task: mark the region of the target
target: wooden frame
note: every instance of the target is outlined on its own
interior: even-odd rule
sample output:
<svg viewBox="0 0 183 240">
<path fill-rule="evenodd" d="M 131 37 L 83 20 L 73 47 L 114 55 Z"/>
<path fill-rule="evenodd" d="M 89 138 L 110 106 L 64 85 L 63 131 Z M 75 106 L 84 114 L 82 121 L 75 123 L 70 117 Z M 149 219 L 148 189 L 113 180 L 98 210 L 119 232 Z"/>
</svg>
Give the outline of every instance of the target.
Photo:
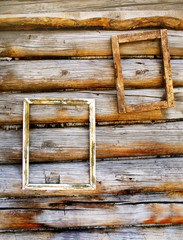
<svg viewBox="0 0 183 240">
<path fill-rule="evenodd" d="M 23 102 L 23 167 L 23 180 L 22 185 L 23 189 L 42 190 L 92 190 L 96 188 L 96 151 L 95 128 L 95 99 L 74 99 L 56 98 L 34 99 L 30 99 L 26 98 Z M 90 164 L 89 183 L 87 184 L 60 184 L 30 184 L 29 181 L 29 110 L 31 104 L 53 104 L 76 105 L 89 105 L 89 133 L 90 143 L 89 160 Z"/>
<path fill-rule="evenodd" d="M 115 80 L 117 93 L 118 109 L 119 113 L 123 113 L 141 111 L 149 111 L 164 108 L 173 107 L 174 105 L 174 101 L 173 84 L 171 70 L 170 60 L 170 56 L 168 44 L 168 38 L 167 31 L 168 30 L 165 29 L 161 30 L 156 30 L 144 32 L 112 36 L 112 47 L 114 66 L 115 76 Z M 157 39 L 160 38 L 161 40 L 161 49 L 163 57 L 164 74 L 165 86 L 166 96 L 166 100 L 164 101 L 150 103 L 140 104 L 136 105 L 126 106 L 125 100 L 124 87 L 122 72 L 121 61 L 119 46 L 120 43 L 125 43 L 137 41 Z"/>
</svg>

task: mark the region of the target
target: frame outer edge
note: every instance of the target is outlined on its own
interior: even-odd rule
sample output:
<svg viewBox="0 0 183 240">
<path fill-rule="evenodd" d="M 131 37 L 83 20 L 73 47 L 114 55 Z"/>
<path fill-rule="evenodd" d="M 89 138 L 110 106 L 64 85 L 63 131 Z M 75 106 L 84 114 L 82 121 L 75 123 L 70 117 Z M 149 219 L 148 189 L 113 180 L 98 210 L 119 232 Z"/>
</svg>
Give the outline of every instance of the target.
<svg viewBox="0 0 183 240">
<path fill-rule="evenodd" d="M 23 140 L 22 161 L 22 188 L 24 189 L 31 190 L 64 190 L 82 190 L 86 189 L 91 190 L 95 190 L 96 188 L 96 138 L 95 109 L 95 99 L 72 99 L 73 101 L 75 100 L 76 102 L 81 100 L 85 101 L 81 104 L 84 105 L 88 105 L 89 107 L 89 122 L 90 150 L 89 161 L 90 165 L 89 176 L 89 184 L 80 184 L 80 185 L 77 189 L 73 189 L 69 184 L 65 184 L 62 189 L 62 185 L 55 188 L 50 185 L 50 187 L 45 187 L 45 184 L 29 184 L 29 114 L 30 104 L 37 104 L 33 101 L 39 100 L 41 105 L 45 103 L 41 103 L 40 99 L 31 99 L 25 98 L 23 101 Z M 60 101 L 61 100 L 69 101 L 69 99 L 67 99 L 59 98 Z M 58 100 L 58 98 L 55 98 L 51 101 Z M 80 104 L 79 103 L 79 102 L 75 104 L 74 105 Z"/>
<path fill-rule="evenodd" d="M 173 82 L 171 70 L 170 55 L 168 39 L 167 29 L 162 29 L 160 30 L 161 38 L 161 49 L 163 61 L 164 73 L 165 88 L 166 92 L 166 98 L 168 103 L 168 107 L 173 107 L 175 104 L 174 97 L 173 86 Z"/>
<path fill-rule="evenodd" d="M 22 172 L 23 170 L 22 184 L 23 190 L 28 185 L 29 181 L 29 105 L 30 101 L 28 99 L 24 99 L 23 104 L 23 138 L 23 144 L 22 161 Z"/>
<path fill-rule="evenodd" d="M 92 100 L 89 106 L 90 110 L 89 115 L 90 113 L 90 183 L 91 185 L 95 190 L 96 186 L 96 135 L 95 112 L 95 99 L 92 99 Z"/>
</svg>

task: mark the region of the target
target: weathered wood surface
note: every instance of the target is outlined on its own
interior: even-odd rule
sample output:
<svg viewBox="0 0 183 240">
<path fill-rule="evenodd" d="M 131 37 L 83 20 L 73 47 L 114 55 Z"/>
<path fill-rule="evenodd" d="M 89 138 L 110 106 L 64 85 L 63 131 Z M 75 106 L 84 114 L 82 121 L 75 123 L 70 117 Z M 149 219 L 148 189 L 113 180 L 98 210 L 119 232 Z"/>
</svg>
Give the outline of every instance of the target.
<svg viewBox="0 0 183 240">
<path fill-rule="evenodd" d="M 71 195 L 55 196 L 37 197 L 9 198 L 4 197 L 0 198 L 0 210 L 17 209 L 55 209 L 55 210 L 59 209 L 63 209 L 64 205 L 71 205 L 86 203 L 91 203 L 96 204 L 94 203 L 102 204 L 111 203 L 109 204 L 115 203 L 130 204 L 128 203 L 134 204 L 138 204 L 143 203 L 147 204 L 156 203 L 163 203 L 167 204 L 176 203 L 182 203 L 183 197 L 182 190 L 178 191 L 168 192 L 170 191 L 154 192 L 144 192 L 132 190 L 128 190 L 117 194 L 103 194 L 81 195 Z"/>
<path fill-rule="evenodd" d="M 169 158 L 139 159 L 115 161 L 97 161 L 97 185 L 96 190 L 73 190 L 55 191 L 57 190 L 50 191 L 42 190 L 38 191 L 34 190 L 22 190 L 22 168 L 21 164 L 17 165 L 0 165 L 0 197 L 4 197 L 49 196 L 57 196 L 82 194 L 86 195 L 107 194 L 125 194 L 126 192 L 133 193 L 143 192 L 147 193 L 158 192 L 182 192 L 183 183 L 182 176 L 182 168 L 183 162 L 181 157 L 179 158 Z M 47 163 L 31 164 L 31 181 L 43 182 L 47 176 L 53 173 L 60 174 L 60 178 L 62 182 L 71 181 L 77 182 L 80 181 L 86 182 L 87 178 L 88 162 L 74 162 L 68 163 L 64 163 Z"/>
<path fill-rule="evenodd" d="M 0 36 L 0 57 L 14 57 L 18 58 L 29 57 L 70 57 L 93 56 L 112 56 L 111 43 L 111 35 L 118 35 L 122 33 L 121 31 L 94 31 L 80 30 L 76 31 L 72 30 L 66 30 L 64 31 L 4 31 Z M 136 55 L 155 55 L 160 54 L 160 44 L 158 40 L 156 41 L 150 40 L 148 41 L 138 41 L 140 42 L 121 44 L 120 47 L 120 52 L 123 56 Z M 170 51 L 171 56 L 183 56 L 183 31 L 177 31 L 170 30 L 168 32 L 168 36 Z"/>
<path fill-rule="evenodd" d="M 161 47 L 163 58 L 164 74 L 165 86 L 166 94 L 166 98 L 168 105 L 168 107 L 173 107 L 174 105 L 174 101 L 173 84 L 172 75 L 171 71 L 170 58 L 169 46 L 168 41 L 167 30 L 165 29 L 160 31 L 161 33 Z"/>
<path fill-rule="evenodd" d="M 69 239 L 67 240 L 79 239 L 84 240 L 88 239 L 97 240 L 107 240 L 111 239 L 114 240 L 118 239 L 123 240 L 129 239 L 130 240 L 148 240 L 157 239 L 161 240 L 170 239 L 179 240 L 182 238 L 183 226 L 172 226 L 162 227 L 158 226 L 154 227 L 144 227 L 138 227 L 127 227 L 117 228 L 93 229 L 78 231 L 79 230 L 60 231 L 62 232 L 56 231 L 52 231 L 30 232 L 18 232 L 4 233 L 0 233 L 1 240 L 23 240 L 27 239 L 32 240 L 46 240 L 44 239 L 62 240 Z"/>
<path fill-rule="evenodd" d="M 0 233 L 0 239 L 65 239 L 128 239 L 150 239 L 154 238 L 163 239 L 181 239 L 183 230 L 181 225 L 177 227 L 168 225 L 183 223 L 182 166 L 182 158 L 165 158 L 117 159 L 102 161 L 103 158 L 160 154 L 182 155 L 182 122 L 156 125 L 144 125 L 112 127 L 97 127 L 98 154 L 97 169 L 97 190 L 81 192 L 32 191 L 22 190 L 22 177 L 21 154 L 22 135 L 21 130 L 0 131 L 0 197 L 0 229 L 7 230 L 34 230 L 59 228 L 54 232 L 42 232 Z M 35 93 L 41 91 L 54 91 L 70 88 L 114 88 L 113 60 L 63 60 L 21 61 L 1 62 L 0 67 L 1 82 L 0 91 L 20 91 L 33 93 L 0 93 L 0 114 L 1 124 L 22 124 L 22 101 L 24 97 L 84 97 L 97 98 L 97 121 L 150 120 L 182 120 L 182 89 L 177 88 L 182 86 L 182 60 L 172 60 L 176 106 L 172 109 L 118 116 L 117 112 L 116 91 L 102 91 Z M 86 128 L 36 129 L 31 129 L 31 159 L 36 162 L 41 161 L 49 161 L 53 163 L 31 163 L 30 169 L 32 182 L 44 182 L 49 180 L 54 174 L 59 175 L 62 182 L 83 182 L 88 181 L 88 162 L 76 160 L 85 160 L 88 156 L 88 129 Z M 0 56 L 15 57 L 89 57 L 87 56 L 112 58 L 110 35 L 122 32 L 90 31 L 59 31 L 43 32 L 2 32 L 0 43 Z M 163 94 L 161 90 L 143 89 L 150 87 L 160 87 L 162 83 L 160 60 L 123 60 L 123 65 L 127 66 L 125 83 L 128 88 L 143 88 L 136 91 L 130 90 L 126 92 L 128 104 L 162 100 Z M 163 12 L 142 11 L 141 13 L 113 13 L 114 18 L 124 18 L 118 21 L 101 19 L 99 23 L 96 19 L 89 22 L 81 21 L 87 28 L 89 23 L 97 27 L 116 28 L 114 23 L 119 22 L 124 23 L 123 28 L 134 24 L 134 20 L 122 21 L 125 19 L 137 17 L 141 18 L 135 27 L 144 26 L 141 22 L 142 17 L 155 16 L 166 16 L 153 22 L 155 18 L 143 18 L 147 25 L 181 29 L 183 21 L 167 17 L 182 18 L 181 11 Z M 85 123 L 88 119 L 88 110 L 79 108 L 62 109 L 42 108 L 34 106 L 31 111 L 32 123 L 46 122 L 50 123 L 55 121 L 65 123 L 71 121 Z M 48 2 L 15 1 L 12 3 L 0 1 L 0 12 L 5 13 L 10 16 L 1 16 L 0 21 L 5 17 L 11 17 L 10 13 L 21 14 L 13 17 L 26 17 L 26 12 L 36 21 L 40 20 L 30 12 L 42 12 L 49 11 Z M 160 45 L 158 41 L 150 41 L 131 45 L 127 45 L 119 50 L 125 57 L 129 55 L 158 55 Z M 49 20 L 44 17 L 72 18 L 73 14 L 65 13 L 65 17 L 60 11 L 74 11 L 78 9 L 87 10 L 83 4 L 73 3 L 73 8 L 68 9 L 68 3 L 52 1 L 52 11 L 58 13 L 48 16 L 43 15 L 41 20 Z M 170 50 L 172 57 L 183 57 L 182 31 L 169 31 Z M 113 10 L 139 9 L 143 5 L 122 5 L 125 3 L 96 3 L 87 1 L 88 6 L 92 6 L 94 10 L 108 9 Z M 144 8 L 163 9 L 181 9 L 183 3 L 172 1 L 165 4 L 155 1 L 153 5 L 148 3 Z M 73 19 L 83 19 L 97 17 L 112 17 L 111 13 L 93 13 L 75 13 Z M 125 227 L 111 230 L 80 231 L 82 228 L 105 227 L 123 225 Z M 60 233 L 58 229 L 64 230 L 76 227 L 80 230 Z M 80 21 L 66 20 L 65 24 L 72 24 Z M 134 71 L 136 65 L 145 67 Z M 126 227 L 132 225 L 139 225 L 144 227 Z M 158 224 L 165 228 L 156 228 Z M 147 228 L 149 224 L 155 228 Z M 58 27 L 56 18 L 54 24 Z M 66 162 L 56 162 L 62 159 Z M 73 142 L 73 138 L 78 140 Z"/>
<path fill-rule="evenodd" d="M 52 196 L 48 197 L 35 197 L 5 198 L 7 197 L 0 198 L 0 210 L 24 209 L 52 209 L 59 210 L 63 209 L 65 205 L 72 206 L 76 204 L 88 203 L 92 204 L 110 204 L 114 203 L 129 204 L 138 204 L 142 203 L 146 204 L 159 203 L 169 204 L 174 203 L 183 203 L 183 194 L 182 190 L 175 191 L 171 192 L 172 191 L 151 192 L 149 191 L 145 192 L 138 190 L 129 189 L 120 193 L 106 194 L 79 195 L 76 194 L 74 195 Z"/>
<path fill-rule="evenodd" d="M 47 60 L 25 61 L 21 60 L 17 61 L 0 61 L 0 91 L 22 91 L 22 92 L 54 91 L 64 89 L 113 88 L 115 87 L 114 82 L 114 75 L 113 60 L 109 59 L 104 59 L 96 60 L 98 59 L 84 60 L 68 60 Z M 122 59 L 121 63 L 123 67 L 123 75 L 125 88 L 158 88 L 163 87 L 162 72 L 162 61 L 158 59 Z M 183 60 L 181 59 L 177 60 L 173 59 L 171 61 L 172 75 L 174 87 L 179 87 L 183 86 Z"/>
<path fill-rule="evenodd" d="M 138 33 L 131 34 L 127 34 L 112 36 L 112 47 L 114 67 L 114 75 L 117 94 L 118 108 L 119 113 L 134 112 L 139 112 L 150 111 L 163 108 L 172 107 L 174 106 L 174 101 L 173 84 L 171 72 L 170 57 L 168 42 L 167 30 L 165 29 L 159 31 L 157 30 Z M 151 103 L 141 104 L 130 106 L 126 106 L 123 77 L 122 72 L 121 60 L 119 48 L 119 43 L 134 42 L 144 40 L 155 39 L 157 38 L 161 38 L 161 49 L 163 57 L 163 68 L 164 66 L 163 76 L 166 93 L 166 101 L 162 101 Z"/>
<path fill-rule="evenodd" d="M 119 48 L 119 43 L 118 36 L 112 36 L 112 50 L 113 54 L 114 72 L 115 85 L 117 97 L 118 111 L 120 113 L 126 113 L 126 106 L 125 99 L 124 86 L 122 73 L 121 60 Z"/>
<path fill-rule="evenodd" d="M 33 229 L 79 227 L 92 227 L 113 225 L 149 224 L 154 225 L 161 224 L 177 224 L 182 223 L 182 194 L 181 169 L 182 159 L 163 159 L 157 159 L 135 160 L 105 162 L 99 162 L 99 176 L 100 184 L 97 194 L 101 193 L 101 187 L 106 188 L 103 193 L 113 189 L 110 202 L 103 202 L 104 195 L 88 196 L 83 196 L 84 203 L 81 196 L 65 196 L 62 198 L 40 199 L 42 198 L 24 199 L 2 199 L 0 206 L 4 210 L 0 212 L 1 218 L 1 228 L 5 230 L 16 229 Z M 18 178 L 14 171 L 11 170 L 15 167 L 12 166 L 10 171 L 12 176 L 5 179 L 7 173 L 5 167 L 2 171 L 3 173 L 1 183 L 4 187 L 4 180 L 8 185 L 12 196 L 13 189 L 17 183 Z M 168 191 L 164 196 L 150 195 L 135 197 L 137 195 L 123 196 L 123 192 L 127 191 L 127 187 L 129 191 L 136 193 L 139 191 L 143 192 L 164 191 Z M 35 166 L 39 172 L 44 171 L 44 167 Z M 19 196 L 24 197 L 27 192 L 21 193 L 19 188 Z M 65 172 L 64 163 L 61 168 L 63 175 Z M 118 202 L 114 202 L 114 193 L 119 193 L 115 200 Z M 140 184 L 147 187 L 144 188 L 137 186 Z M 134 163 L 135 169 L 130 167 Z M 51 163 L 48 167 L 49 171 L 53 171 L 50 169 Z M 19 170 L 21 173 L 20 167 L 16 166 Z M 94 197 L 96 203 L 92 202 Z M 36 173 L 39 177 L 42 174 Z M 55 169 L 59 170 L 58 165 Z M 116 182 L 113 180 L 115 175 Z M 38 194 L 34 193 L 37 197 L 40 193 Z M 146 175 L 146 180 L 143 179 Z M 107 173 L 108 178 L 105 177 Z M 169 191 L 176 191 L 174 193 Z M 49 195 L 50 193 L 45 194 Z"/>
<path fill-rule="evenodd" d="M 167 101 L 158 101 L 160 102 L 147 103 L 135 105 L 127 106 L 126 108 L 128 113 L 129 112 L 138 112 L 151 111 L 155 110 L 160 109 L 168 108 L 168 104 Z"/>
<path fill-rule="evenodd" d="M 21 1 L 17 0 L 15 1 L 1 1 L 0 4 L 0 14 L 14 14 L 21 13 L 26 14 L 33 13 L 48 13 L 52 12 L 56 13 L 61 12 L 73 12 L 84 12 L 89 11 L 93 12 L 98 11 L 121 11 L 126 10 L 124 11 L 131 10 L 129 11 L 136 10 L 134 11 L 141 10 L 168 10 L 167 12 L 171 11 L 172 9 L 177 10 L 182 10 L 182 0 L 169 0 L 164 2 L 157 0 L 152 0 L 149 2 L 145 2 L 141 0 L 131 1 L 122 1 L 118 0 L 114 2 L 114 1 L 103 0 L 101 1 L 94 1 L 86 0 L 81 3 L 73 0 L 68 2 L 69 1 L 64 1 L 60 2 L 56 0 L 52 1 L 32 1 L 34 0 L 28 1 Z"/>
<path fill-rule="evenodd" d="M 183 204 L 177 204 L 173 203 L 169 204 L 158 204 L 160 203 L 145 204 L 143 203 L 134 205 L 129 203 L 124 205 L 121 203 L 105 204 L 101 204 L 85 203 L 66 206 L 59 210 L 29 209 L 28 210 L 24 209 L 4 210 L 0 212 L 0 229 L 6 230 L 17 229 L 36 229 L 36 230 L 52 228 L 58 229 L 86 227 L 117 226 L 121 226 L 138 225 L 142 226 L 151 225 L 157 226 L 158 224 L 162 225 L 173 224 L 179 224 L 183 223 Z"/>
<path fill-rule="evenodd" d="M 72 12 L 50 12 L 30 12 L 24 13 L 20 11 L 19 12 L 11 13 L 1 13 L 0 18 L 6 18 L 27 17 L 52 17 L 70 19 L 70 18 L 75 19 L 99 18 L 104 18 L 121 19 L 125 20 L 126 19 L 136 18 L 149 17 L 157 16 L 162 17 L 171 17 L 178 18 L 182 19 L 182 15 L 183 11 L 182 8 L 178 8 L 180 9 L 162 10 L 144 10 L 135 10 L 137 9 L 130 11 L 131 10 L 119 11 L 121 10 L 115 11 L 92 11 Z M 167 7 L 167 2 L 166 5 Z"/>
<path fill-rule="evenodd" d="M 163 30 L 152 30 L 150 31 L 145 31 L 137 33 L 124 34 L 118 35 L 118 39 L 119 43 L 135 42 L 138 41 L 157 39 L 161 38 L 161 31 Z M 164 29 L 163 31 L 165 31 Z"/>
<path fill-rule="evenodd" d="M 179 30 L 183 30 L 183 19 L 170 17 L 155 16 L 151 17 L 146 17 L 126 19 L 125 20 L 121 19 L 103 18 L 99 18 L 77 19 L 59 18 L 53 17 L 31 17 L 27 16 L 27 17 L 0 18 L 0 30 L 43 30 L 48 29 L 46 30 L 61 29 L 84 28 L 89 29 L 96 28 L 94 29 L 117 30 L 123 31 L 126 30 L 144 28 L 158 27 L 163 28 L 174 29 Z"/>
<path fill-rule="evenodd" d="M 149 125 L 136 125 L 116 126 L 96 127 L 96 136 L 97 140 L 96 145 L 96 157 L 99 159 L 106 158 L 136 156 L 159 155 L 174 154 L 183 155 L 183 124 L 180 120 L 180 122 Z M 67 128 L 54 128 L 30 129 L 30 161 L 35 162 L 44 162 L 66 160 L 89 159 L 89 131 L 88 127 L 75 127 Z M 16 130 L 0 131 L 0 163 L 2 164 L 21 163 L 22 139 L 22 129 Z"/>
<path fill-rule="evenodd" d="M 131 113 L 123 114 L 119 114 L 117 108 L 117 96 L 115 90 L 101 91 L 85 91 L 63 92 L 37 93 L 0 93 L 0 124 L 21 124 L 22 122 L 23 98 L 28 98 L 91 98 L 96 100 L 96 121 L 99 122 L 120 121 L 133 120 L 137 121 L 150 120 L 177 120 L 183 118 L 182 108 L 183 100 L 182 88 L 174 88 L 175 102 L 175 107 L 162 110 L 158 110 L 143 112 Z M 59 105 L 53 106 L 44 105 L 46 106 L 36 105 L 31 106 L 30 121 L 32 123 L 55 123 L 78 122 L 88 122 L 88 111 L 85 107 L 79 106 L 63 106 Z M 126 90 L 125 93 L 126 104 L 129 105 L 143 103 L 155 102 L 160 101 L 164 99 L 164 93 L 163 89 L 138 89 L 136 90 Z"/>
<path fill-rule="evenodd" d="M 3 13 L 0 15 L 0 19 L 7 18 L 11 18 L 32 17 L 37 18 L 41 17 L 60 18 L 71 19 L 82 20 L 90 18 L 103 18 L 120 19 L 122 20 L 136 18 L 144 18 L 153 17 L 155 16 L 162 17 L 177 18 L 182 19 L 183 12 L 182 8 L 178 8 L 180 9 L 172 9 L 167 11 L 162 9 L 163 10 L 144 10 L 146 9 L 140 10 L 135 10 L 137 9 L 130 11 L 127 10 L 123 11 L 93 11 L 85 12 L 87 11 L 77 12 L 45 12 L 33 12 L 21 13 L 21 11 L 16 12 L 12 14 L 10 13 Z M 23 6 L 22 4 L 21 8 L 21 10 Z M 164 5 L 167 6 L 167 3 Z M 0 7 L 0 11 L 1 13 L 1 9 Z"/>
</svg>

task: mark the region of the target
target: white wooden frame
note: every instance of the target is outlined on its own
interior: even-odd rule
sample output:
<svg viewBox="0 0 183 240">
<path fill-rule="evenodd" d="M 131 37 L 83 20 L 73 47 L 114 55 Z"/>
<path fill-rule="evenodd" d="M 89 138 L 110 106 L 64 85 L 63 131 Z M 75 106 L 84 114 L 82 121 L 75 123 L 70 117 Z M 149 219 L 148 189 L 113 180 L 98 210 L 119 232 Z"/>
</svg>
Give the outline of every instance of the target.
<svg viewBox="0 0 183 240">
<path fill-rule="evenodd" d="M 22 185 L 23 189 L 42 190 L 94 190 L 96 187 L 96 148 L 95 125 L 95 99 L 73 99 L 59 98 L 31 99 L 25 98 L 23 102 L 23 149 L 22 172 L 23 170 L 22 177 Z M 50 105 L 54 104 L 75 105 L 89 105 L 89 140 L 90 138 L 89 157 L 90 168 L 89 175 L 89 184 L 77 184 L 63 183 L 57 184 L 30 184 L 29 181 L 29 110 L 31 104 L 36 104 L 40 105 L 41 104 Z"/>
</svg>

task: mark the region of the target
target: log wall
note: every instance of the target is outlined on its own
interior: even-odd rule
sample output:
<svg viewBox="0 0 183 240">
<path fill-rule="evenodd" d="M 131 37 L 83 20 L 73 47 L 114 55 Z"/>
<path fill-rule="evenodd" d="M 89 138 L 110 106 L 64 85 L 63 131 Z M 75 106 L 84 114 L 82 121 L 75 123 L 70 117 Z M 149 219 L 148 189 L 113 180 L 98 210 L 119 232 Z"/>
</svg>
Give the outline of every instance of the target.
<svg viewBox="0 0 183 240">
<path fill-rule="evenodd" d="M 166 3 L 156 0 L 151 1 L 147 4 L 139 0 L 135 2 L 83 1 L 82 5 L 75 2 L 41 1 L 0 1 L 0 159 L 0 239 L 149 239 L 181 239 L 183 228 L 183 180 L 182 176 L 183 136 L 183 36 L 182 1 L 171 0 Z M 50 191 L 22 190 L 22 114 L 24 98 L 47 98 L 45 97 L 76 98 L 94 98 L 96 102 L 96 128 L 97 186 L 96 190 Z M 150 29 L 168 28 L 168 33 L 175 100 L 175 107 L 151 111 L 122 114 L 118 114 L 111 45 L 111 36 L 139 31 Z M 33 105 L 30 112 L 30 175 L 31 183 L 49 183 L 55 181 L 65 183 L 88 183 L 89 168 L 88 164 L 89 148 L 88 109 L 83 106 L 49 106 Z M 160 51 L 160 42 L 155 40 L 120 44 L 121 61 L 125 88 L 126 105 L 162 101 L 165 97 L 163 78 L 163 69 Z"/>
</svg>

